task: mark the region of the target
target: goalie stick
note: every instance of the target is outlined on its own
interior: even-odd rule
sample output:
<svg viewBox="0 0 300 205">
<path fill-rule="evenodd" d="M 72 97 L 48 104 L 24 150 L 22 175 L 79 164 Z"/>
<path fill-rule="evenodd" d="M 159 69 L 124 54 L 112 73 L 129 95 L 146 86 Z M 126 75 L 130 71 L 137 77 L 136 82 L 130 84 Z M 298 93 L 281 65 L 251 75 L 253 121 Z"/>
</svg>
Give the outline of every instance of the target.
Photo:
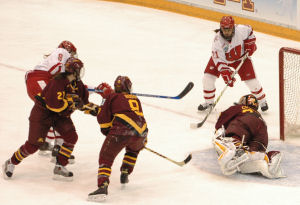
<svg viewBox="0 0 300 205">
<path fill-rule="evenodd" d="M 215 108 L 216 104 L 217 104 L 224 93 L 228 86 L 228 84 L 225 85 L 227 86 L 225 86 L 216 100 L 212 105 L 213 106 L 211 106 L 209 111 L 205 117 L 201 122 L 197 123 L 192 123 L 190 124 L 190 128 L 194 129 L 202 127 L 202 126 L 205 122 L 211 113 L 214 108 Z M 232 77 L 233 79 L 235 75 L 236 75 L 246 59 L 248 58 L 248 53 L 245 54 L 241 57 L 241 61 L 237 68 L 235 70 L 233 74 L 232 73 Z"/>
<path fill-rule="evenodd" d="M 144 147 L 145 149 L 165 159 L 177 165 L 182 167 L 183 166 L 189 162 L 192 158 L 192 154 L 189 154 L 187 158 L 185 160 L 178 162 L 167 157 L 159 153 L 158 153 L 155 151 L 147 147 Z"/>
<path fill-rule="evenodd" d="M 180 99 L 182 98 L 193 88 L 194 84 L 193 82 L 189 82 L 182 92 L 178 95 L 176 96 L 171 96 L 157 95 L 151 94 L 135 93 L 130 93 L 137 96 L 152 97 L 159 98 L 176 99 Z M 88 91 L 95 92 L 97 92 L 102 93 L 103 91 L 104 90 L 92 89 L 88 88 Z"/>
</svg>

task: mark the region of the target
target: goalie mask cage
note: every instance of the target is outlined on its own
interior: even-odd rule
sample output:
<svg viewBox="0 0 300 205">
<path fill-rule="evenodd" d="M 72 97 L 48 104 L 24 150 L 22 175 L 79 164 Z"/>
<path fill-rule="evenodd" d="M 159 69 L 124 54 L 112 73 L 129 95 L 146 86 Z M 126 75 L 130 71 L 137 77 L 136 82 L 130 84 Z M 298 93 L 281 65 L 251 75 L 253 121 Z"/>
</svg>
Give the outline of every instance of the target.
<svg viewBox="0 0 300 205">
<path fill-rule="evenodd" d="M 300 136 L 300 49 L 297 49 L 284 47 L 279 50 L 279 92 L 280 120 L 280 139 L 284 141 L 287 136 Z"/>
</svg>

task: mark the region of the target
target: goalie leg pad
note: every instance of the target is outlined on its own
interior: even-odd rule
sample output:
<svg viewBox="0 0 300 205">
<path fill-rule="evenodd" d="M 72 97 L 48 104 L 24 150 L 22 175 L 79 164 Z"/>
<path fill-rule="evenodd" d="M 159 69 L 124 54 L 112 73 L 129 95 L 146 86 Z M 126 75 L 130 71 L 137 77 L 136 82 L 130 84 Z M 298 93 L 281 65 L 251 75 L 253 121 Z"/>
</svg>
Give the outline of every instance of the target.
<svg viewBox="0 0 300 205">
<path fill-rule="evenodd" d="M 269 172 L 274 174 L 275 173 L 276 173 L 280 165 L 282 158 L 282 154 L 278 151 L 271 151 L 267 153 L 267 155 L 269 159 Z"/>
<path fill-rule="evenodd" d="M 228 162 L 234 157 L 236 152 L 236 148 L 234 144 L 233 143 L 229 141 L 227 142 L 222 139 L 218 138 L 215 138 L 213 142 L 216 150 L 217 150 L 218 154 L 219 152 L 220 154 L 218 158 L 218 162 L 220 165 L 221 166 L 225 166 L 227 162 Z"/>
<path fill-rule="evenodd" d="M 236 167 L 232 167 L 228 168 L 227 166 L 228 162 L 230 162 L 235 155 L 236 153 L 236 148 L 232 141 L 228 138 L 217 137 L 213 139 L 213 143 L 216 151 L 217 151 L 219 157 L 218 158 L 218 162 L 221 168 L 222 173 L 225 175 L 230 175 L 234 174 L 237 170 Z"/>
<path fill-rule="evenodd" d="M 272 179 L 273 178 L 280 178 L 285 177 L 283 171 L 280 166 L 281 157 L 283 157 L 280 155 L 276 156 L 277 154 L 273 156 L 275 157 L 273 163 L 275 164 L 269 163 L 268 162 L 268 158 L 264 153 L 256 152 L 255 153 L 251 153 L 249 156 L 249 160 L 238 167 L 239 172 L 244 173 L 242 174 L 253 173 L 261 173 L 264 177 Z"/>
<path fill-rule="evenodd" d="M 269 172 L 273 177 L 271 178 L 279 178 L 286 177 L 283 171 L 280 166 L 282 158 L 282 153 L 281 153 L 278 151 L 271 151 L 267 153 L 267 157 L 268 156 L 270 160 L 269 165 Z"/>
</svg>

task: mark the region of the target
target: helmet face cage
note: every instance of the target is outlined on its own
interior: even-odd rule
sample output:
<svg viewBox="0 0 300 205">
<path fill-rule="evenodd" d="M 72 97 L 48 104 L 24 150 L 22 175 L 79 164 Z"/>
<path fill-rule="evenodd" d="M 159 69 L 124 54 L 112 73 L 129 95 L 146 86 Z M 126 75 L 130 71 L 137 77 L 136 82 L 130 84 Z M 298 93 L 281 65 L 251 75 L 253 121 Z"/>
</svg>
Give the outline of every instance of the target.
<svg viewBox="0 0 300 205">
<path fill-rule="evenodd" d="M 69 41 L 65 41 L 67 40 L 63 41 L 59 44 L 58 48 L 63 48 L 67 50 L 71 55 L 71 56 L 76 57 L 77 57 L 77 50 L 75 46 Z"/>
<path fill-rule="evenodd" d="M 84 70 L 83 63 L 79 59 L 72 57 L 70 57 L 65 64 L 65 69 L 66 73 L 72 74 L 76 74 L 75 75 L 77 81 L 81 80 L 82 76 L 83 77 L 85 69 Z"/>
<path fill-rule="evenodd" d="M 124 92 L 129 93 L 131 92 L 132 84 L 130 80 L 127 76 L 118 76 L 115 81 L 114 84 L 114 89 L 116 93 L 119 93 Z"/>
<path fill-rule="evenodd" d="M 242 96 L 240 99 L 239 104 L 247 106 L 252 108 L 256 110 L 258 110 L 259 106 L 257 98 L 254 95 L 250 94 L 248 95 Z"/>
</svg>

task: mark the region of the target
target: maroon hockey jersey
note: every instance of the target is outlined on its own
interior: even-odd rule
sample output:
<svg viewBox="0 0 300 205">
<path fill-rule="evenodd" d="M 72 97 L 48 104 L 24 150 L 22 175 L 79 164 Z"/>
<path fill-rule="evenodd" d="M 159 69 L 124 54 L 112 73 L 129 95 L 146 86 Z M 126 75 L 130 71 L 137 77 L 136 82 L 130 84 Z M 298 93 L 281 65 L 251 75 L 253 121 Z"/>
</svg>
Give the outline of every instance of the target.
<svg viewBox="0 0 300 205">
<path fill-rule="evenodd" d="M 82 100 L 84 104 L 88 104 L 88 98 L 89 96 L 88 91 L 85 87 L 82 81 L 72 81 L 71 84 L 67 78 L 61 78 L 59 79 L 54 79 L 49 82 L 40 95 L 44 101 L 46 108 L 52 111 L 58 113 L 60 113 L 65 112 L 62 114 L 66 115 L 70 115 L 73 111 L 72 109 L 68 109 L 69 105 L 66 96 L 69 94 L 75 94 L 79 96 Z"/>
<path fill-rule="evenodd" d="M 226 136 L 230 137 L 233 136 L 237 136 L 241 141 L 244 135 L 244 144 L 249 146 L 250 151 L 265 151 L 267 147 L 268 143 L 268 136 L 267 127 L 265 122 L 259 112 L 247 106 L 241 105 L 235 105 L 230 107 L 226 110 L 221 113 L 214 128 L 218 129 L 223 126 L 226 130 Z"/>
<path fill-rule="evenodd" d="M 101 132 L 105 135 L 109 133 L 112 135 L 120 135 L 135 136 L 146 137 L 148 131 L 141 104 L 137 96 L 129 94 L 123 93 L 111 93 L 101 107 L 101 109 L 97 117 L 98 122 L 101 128 Z"/>
</svg>

